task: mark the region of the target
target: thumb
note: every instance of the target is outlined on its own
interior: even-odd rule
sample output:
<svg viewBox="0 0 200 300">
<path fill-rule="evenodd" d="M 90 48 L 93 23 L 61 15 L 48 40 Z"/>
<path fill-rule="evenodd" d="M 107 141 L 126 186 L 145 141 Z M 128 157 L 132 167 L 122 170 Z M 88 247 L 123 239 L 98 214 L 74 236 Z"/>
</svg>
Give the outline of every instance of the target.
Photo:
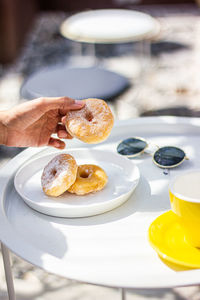
<svg viewBox="0 0 200 300">
<path fill-rule="evenodd" d="M 27 127 L 31 124 L 39 119 L 46 113 L 51 110 L 58 109 L 60 114 L 61 115 L 65 115 L 68 110 L 75 110 L 80 109 L 85 105 L 84 102 L 66 97 L 43 97 L 45 98 L 40 98 L 25 102 L 25 103 L 20 104 L 16 107 L 9 111 L 9 117 L 13 111 L 14 116 L 19 116 L 23 117 L 23 124 L 26 124 L 26 128 Z"/>
</svg>

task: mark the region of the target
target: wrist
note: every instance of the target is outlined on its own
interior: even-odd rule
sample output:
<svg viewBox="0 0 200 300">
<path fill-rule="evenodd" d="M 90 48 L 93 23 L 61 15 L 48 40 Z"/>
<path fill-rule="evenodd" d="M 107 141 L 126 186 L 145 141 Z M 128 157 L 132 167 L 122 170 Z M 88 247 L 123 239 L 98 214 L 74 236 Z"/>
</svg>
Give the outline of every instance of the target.
<svg viewBox="0 0 200 300">
<path fill-rule="evenodd" d="M 4 120 L 5 122 L 5 113 L 4 111 L 0 111 L 0 145 L 6 145 L 7 139 L 7 125 L 6 127 Z"/>
</svg>

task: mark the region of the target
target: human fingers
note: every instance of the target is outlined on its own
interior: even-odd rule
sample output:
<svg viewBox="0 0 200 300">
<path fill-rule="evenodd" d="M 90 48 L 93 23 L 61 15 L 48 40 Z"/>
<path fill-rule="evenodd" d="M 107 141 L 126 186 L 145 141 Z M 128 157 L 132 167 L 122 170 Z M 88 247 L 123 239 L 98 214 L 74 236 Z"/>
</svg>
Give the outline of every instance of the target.
<svg viewBox="0 0 200 300">
<path fill-rule="evenodd" d="M 64 149 L 65 147 L 65 143 L 62 141 L 58 139 L 52 138 L 52 137 L 49 139 L 48 146 L 51 146 L 58 149 Z"/>
<path fill-rule="evenodd" d="M 80 109 L 84 106 L 83 102 L 66 97 L 54 97 L 50 98 L 40 98 L 29 101 L 23 103 L 18 105 L 12 109 L 8 110 L 6 114 L 6 121 L 7 123 L 14 120 L 16 124 L 16 120 L 20 125 L 20 126 L 27 127 L 31 124 L 40 119 L 43 115 L 49 111 L 56 109 L 58 109 L 60 116 L 65 115 L 67 111 L 72 110 Z M 18 122 L 20 120 L 22 122 Z"/>
<path fill-rule="evenodd" d="M 76 110 L 80 109 L 85 105 L 84 102 L 83 102 L 79 100 L 75 100 L 71 98 L 67 97 L 48 97 L 46 98 L 40 98 L 39 97 L 37 106 L 44 112 L 48 112 L 49 110 L 58 109 L 61 115 L 65 115 L 67 111 L 72 110 Z"/>
<path fill-rule="evenodd" d="M 55 134 L 56 132 L 59 138 L 69 139 L 72 139 L 73 137 L 67 132 L 66 127 L 62 124 L 58 124 L 56 128 Z"/>
</svg>

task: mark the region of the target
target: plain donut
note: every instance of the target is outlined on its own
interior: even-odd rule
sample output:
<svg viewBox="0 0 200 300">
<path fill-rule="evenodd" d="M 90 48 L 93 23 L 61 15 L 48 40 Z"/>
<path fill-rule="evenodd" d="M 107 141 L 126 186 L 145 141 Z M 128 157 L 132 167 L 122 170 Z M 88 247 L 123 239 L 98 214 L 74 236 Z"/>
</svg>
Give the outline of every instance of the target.
<svg viewBox="0 0 200 300">
<path fill-rule="evenodd" d="M 89 164 L 85 164 L 83 165 L 79 165 L 78 168 L 76 181 L 72 184 L 68 190 L 68 192 L 77 194 L 78 195 L 84 195 L 92 192 L 96 192 L 102 190 L 106 184 L 108 180 L 107 176 L 104 170 L 98 166 L 96 165 Z"/>
</svg>

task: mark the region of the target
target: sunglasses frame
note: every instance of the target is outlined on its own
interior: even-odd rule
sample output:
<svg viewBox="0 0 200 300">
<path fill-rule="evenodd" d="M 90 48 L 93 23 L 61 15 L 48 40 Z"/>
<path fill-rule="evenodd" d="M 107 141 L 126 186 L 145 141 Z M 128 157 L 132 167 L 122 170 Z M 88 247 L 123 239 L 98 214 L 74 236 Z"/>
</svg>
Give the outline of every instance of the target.
<svg viewBox="0 0 200 300">
<path fill-rule="evenodd" d="M 145 149 L 147 149 L 149 145 L 145 139 L 144 138 L 136 137 L 132 137 L 130 138 L 134 138 L 142 141 L 146 143 L 146 145 L 143 150 L 142 150 L 139 152 L 135 154 L 129 155 L 123 155 L 124 156 L 129 158 L 133 158 L 138 156 L 144 153 L 145 151 Z M 118 145 L 118 146 L 125 140 L 127 140 L 125 139 L 121 141 L 120 141 Z M 123 154 L 120 154 L 119 152 L 117 153 L 121 155 Z"/>
<path fill-rule="evenodd" d="M 184 162 L 184 160 L 189 160 L 189 159 L 186 155 L 185 151 L 182 149 L 178 147 L 174 146 L 165 146 L 159 147 L 158 145 L 154 145 L 159 148 L 151 154 L 152 153 L 146 153 L 152 156 L 152 161 L 153 159 L 154 164 L 163 169 L 167 169 L 174 168 L 178 166 Z M 170 166 L 165 166 L 161 165 L 155 161 L 154 157 L 156 153 L 156 152 L 165 147 L 172 147 L 181 150 L 184 154 L 185 155 L 182 160 L 178 163 L 174 165 Z M 140 140 L 146 143 L 146 145 L 144 149 L 137 153 L 132 155 L 122 155 L 129 158 L 133 158 L 138 156 L 144 153 L 146 148 L 148 148 L 149 144 L 144 138 L 136 137 L 132 137 L 129 139 L 134 138 Z M 123 139 L 118 145 L 118 146 L 125 140 L 127 139 Z M 118 153 L 121 155 L 119 152 Z"/>
<path fill-rule="evenodd" d="M 185 160 L 189 160 L 189 159 L 186 155 L 186 154 L 183 149 L 180 148 L 175 146 L 163 146 L 159 148 L 153 153 L 152 157 L 152 161 L 153 159 L 154 164 L 161 168 L 165 169 L 169 169 L 174 168 L 178 166 L 184 162 Z M 165 148 L 166 147 L 172 147 L 182 151 L 184 154 L 185 155 L 182 160 L 178 163 L 171 166 L 165 166 L 161 165 L 155 161 L 154 157 L 157 151 L 158 151 L 163 148 Z"/>
</svg>

